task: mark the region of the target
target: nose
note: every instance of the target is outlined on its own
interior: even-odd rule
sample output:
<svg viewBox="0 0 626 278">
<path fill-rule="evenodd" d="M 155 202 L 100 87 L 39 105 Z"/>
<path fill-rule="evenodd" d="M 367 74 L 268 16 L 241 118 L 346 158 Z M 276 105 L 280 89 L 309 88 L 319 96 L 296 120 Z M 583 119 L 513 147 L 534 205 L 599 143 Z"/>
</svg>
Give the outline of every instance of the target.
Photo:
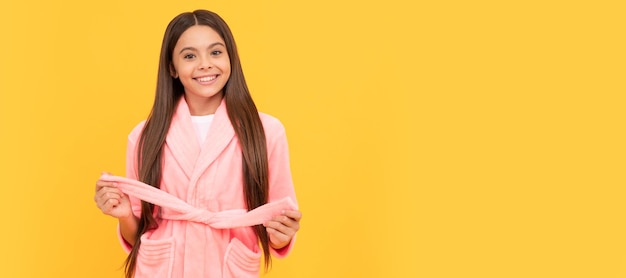
<svg viewBox="0 0 626 278">
<path fill-rule="evenodd" d="M 202 70 L 210 69 L 212 66 L 212 65 L 211 61 L 209 57 L 202 57 L 204 58 L 200 59 L 199 69 Z"/>
</svg>

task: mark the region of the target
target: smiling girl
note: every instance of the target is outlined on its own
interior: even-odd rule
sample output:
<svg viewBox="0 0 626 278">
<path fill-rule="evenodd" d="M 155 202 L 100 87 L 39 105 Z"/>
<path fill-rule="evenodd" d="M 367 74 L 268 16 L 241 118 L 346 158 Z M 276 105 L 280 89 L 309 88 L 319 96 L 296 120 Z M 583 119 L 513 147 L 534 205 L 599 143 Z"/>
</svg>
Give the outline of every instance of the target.
<svg viewBox="0 0 626 278">
<path fill-rule="evenodd" d="M 167 25 L 161 50 L 155 100 L 149 116 L 132 130 L 128 138 L 126 178 L 104 174 L 96 183 L 95 201 L 102 212 L 119 220 L 119 235 L 122 245 L 129 253 L 126 263 L 126 277 L 259 277 L 261 253 L 265 258 L 265 270 L 269 266 L 272 256 L 285 257 L 292 248 L 302 215 L 298 210 L 290 170 L 288 148 L 284 127 L 277 118 L 258 112 L 247 87 L 232 34 L 226 23 L 215 13 L 203 9 L 178 15 Z"/>
</svg>

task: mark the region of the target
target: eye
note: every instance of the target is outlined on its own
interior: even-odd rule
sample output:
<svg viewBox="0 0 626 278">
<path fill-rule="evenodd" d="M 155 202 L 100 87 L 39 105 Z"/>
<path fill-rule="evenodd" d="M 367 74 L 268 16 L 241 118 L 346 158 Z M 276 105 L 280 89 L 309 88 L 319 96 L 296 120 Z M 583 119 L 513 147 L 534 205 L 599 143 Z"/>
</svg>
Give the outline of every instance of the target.
<svg viewBox="0 0 626 278">
<path fill-rule="evenodd" d="M 216 56 L 222 54 L 222 51 L 220 50 L 215 50 L 211 52 L 211 55 Z"/>
<path fill-rule="evenodd" d="M 187 59 L 187 60 L 195 58 L 195 55 L 190 53 L 186 54 L 183 56 L 183 59 Z"/>
</svg>

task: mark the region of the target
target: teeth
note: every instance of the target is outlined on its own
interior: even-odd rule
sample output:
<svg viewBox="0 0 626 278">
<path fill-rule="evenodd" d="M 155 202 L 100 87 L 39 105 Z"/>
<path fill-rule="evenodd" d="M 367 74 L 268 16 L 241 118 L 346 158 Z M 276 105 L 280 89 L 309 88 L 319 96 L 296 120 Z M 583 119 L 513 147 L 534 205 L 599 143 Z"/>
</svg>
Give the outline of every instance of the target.
<svg viewBox="0 0 626 278">
<path fill-rule="evenodd" d="M 206 82 L 214 80 L 217 77 L 215 76 L 209 76 L 207 77 L 203 77 L 196 79 L 201 82 Z"/>
</svg>

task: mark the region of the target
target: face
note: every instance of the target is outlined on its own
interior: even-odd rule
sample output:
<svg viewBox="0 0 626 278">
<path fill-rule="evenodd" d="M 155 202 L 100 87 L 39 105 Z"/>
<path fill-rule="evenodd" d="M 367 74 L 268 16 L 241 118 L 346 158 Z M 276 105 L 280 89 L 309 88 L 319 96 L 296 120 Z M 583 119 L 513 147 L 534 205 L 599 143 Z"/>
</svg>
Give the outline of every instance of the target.
<svg viewBox="0 0 626 278">
<path fill-rule="evenodd" d="M 221 102 L 223 94 L 223 89 L 229 78 L 231 71 L 230 62 L 224 40 L 220 37 L 218 33 L 210 27 L 203 25 L 194 25 L 183 32 L 181 36 L 177 42 L 172 54 L 172 58 L 171 73 L 173 77 L 179 78 L 185 90 L 185 97 L 192 113 L 196 115 L 209 114 L 214 113 Z"/>
</svg>

